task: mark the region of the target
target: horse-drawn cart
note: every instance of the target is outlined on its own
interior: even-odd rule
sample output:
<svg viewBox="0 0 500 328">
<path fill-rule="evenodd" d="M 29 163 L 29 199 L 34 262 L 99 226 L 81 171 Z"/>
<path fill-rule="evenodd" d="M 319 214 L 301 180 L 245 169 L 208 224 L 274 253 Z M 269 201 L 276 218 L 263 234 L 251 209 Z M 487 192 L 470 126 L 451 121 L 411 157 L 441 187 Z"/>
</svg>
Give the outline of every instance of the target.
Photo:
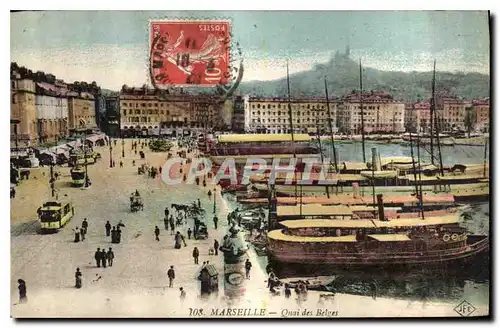
<svg viewBox="0 0 500 328">
<path fill-rule="evenodd" d="M 131 212 L 135 212 L 141 210 L 142 212 L 143 208 L 143 205 L 142 198 L 138 195 L 132 194 L 130 198 L 130 206 Z"/>
</svg>

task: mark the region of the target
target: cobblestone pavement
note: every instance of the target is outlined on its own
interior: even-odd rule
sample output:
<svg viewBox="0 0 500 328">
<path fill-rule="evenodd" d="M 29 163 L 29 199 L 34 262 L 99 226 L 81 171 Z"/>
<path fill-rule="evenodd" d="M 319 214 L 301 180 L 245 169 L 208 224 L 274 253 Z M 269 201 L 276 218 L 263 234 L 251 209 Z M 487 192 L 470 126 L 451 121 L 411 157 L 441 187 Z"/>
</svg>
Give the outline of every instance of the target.
<svg viewBox="0 0 500 328">
<path fill-rule="evenodd" d="M 93 184 L 89 189 L 71 188 L 69 168 L 57 168 L 62 175 L 56 184 L 60 200 L 71 200 L 75 207 L 75 217 L 56 234 L 42 235 L 38 233 L 39 224 L 36 220 L 36 210 L 49 195 L 47 167 L 35 171 L 29 181 L 24 181 L 17 189 L 17 197 L 11 201 L 11 315 L 15 317 L 189 317 L 191 309 L 204 309 L 203 315 L 210 315 L 212 309 L 228 305 L 223 301 L 223 265 L 222 256 L 208 256 L 208 250 L 216 237 L 221 242 L 227 228 L 225 219 L 231 205 L 217 193 L 216 204 L 220 227 L 215 231 L 212 221 L 213 200 L 207 196 L 207 191 L 214 188 L 209 184 L 206 188 L 184 184 L 168 186 L 159 179 L 153 179 L 137 174 L 137 165 L 146 162 L 159 167 L 166 159 L 166 153 L 152 153 L 145 148 L 146 160 L 142 160 L 130 150 L 132 140 L 125 140 L 125 158 L 121 158 L 121 142 L 113 150 L 113 158 L 116 163 L 116 168 L 109 168 L 109 147 L 96 148 L 103 158 L 88 169 Z M 207 214 L 206 221 L 210 236 L 208 240 L 186 240 L 187 246 L 178 250 L 174 249 L 174 240 L 163 224 L 163 209 L 173 203 L 188 203 L 199 198 Z M 312 310 L 317 317 L 317 293 L 310 292 L 309 302 L 299 306 L 294 300 L 286 300 L 282 297 L 271 299 L 265 289 L 265 275 L 257 264 L 255 252 L 250 252 L 249 257 L 254 264 L 251 280 L 247 282 L 245 297 L 238 306 L 266 309 L 266 316 L 282 316 L 284 310 L 297 311 Z M 338 310 L 338 316 L 354 316 L 393 315 L 420 316 L 425 305 L 414 302 L 385 300 L 345 295 L 338 295 L 333 302 L 325 305 L 330 311 Z M 199 300 L 199 284 L 196 278 L 200 265 L 195 265 L 191 253 L 195 245 L 200 251 L 199 263 L 209 260 L 219 270 L 220 294 L 208 300 Z M 113 248 L 115 259 L 112 267 L 97 268 L 93 256 L 98 247 Z M 104 224 L 108 219 L 113 226 L 122 220 L 124 225 L 121 244 L 112 244 L 105 234 Z M 131 213 L 129 207 L 129 194 L 137 189 L 144 201 L 144 211 Z M 74 235 L 72 229 L 80 225 L 84 217 L 90 222 L 85 242 L 73 243 Z M 28 304 L 17 304 L 18 297 L 17 282 L 19 278 L 25 279 L 27 286 Z M 433 304 L 433 313 L 442 306 L 442 315 L 457 315 L 450 304 Z M 74 274 L 77 266 L 83 274 L 83 288 L 75 289 Z M 167 271 L 172 264 L 176 272 L 174 288 L 168 288 Z M 182 285 L 187 291 L 187 298 L 181 303 L 179 289 Z M 156 225 L 161 229 L 160 241 L 155 241 L 154 230 Z M 187 225 L 177 229 L 186 236 Z M 124 168 L 119 167 L 119 161 L 124 161 Z M 136 167 L 132 166 L 132 160 L 136 160 Z"/>
</svg>

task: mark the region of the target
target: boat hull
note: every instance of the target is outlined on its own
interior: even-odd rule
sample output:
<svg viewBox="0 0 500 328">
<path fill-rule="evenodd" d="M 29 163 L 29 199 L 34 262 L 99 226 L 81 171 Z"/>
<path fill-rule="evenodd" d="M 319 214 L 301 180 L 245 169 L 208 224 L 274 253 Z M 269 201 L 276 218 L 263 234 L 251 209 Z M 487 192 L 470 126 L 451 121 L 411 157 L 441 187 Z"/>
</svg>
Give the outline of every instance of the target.
<svg viewBox="0 0 500 328">
<path fill-rule="evenodd" d="M 344 254 L 340 252 L 336 252 L 320 253 L 314 252 L 314 248 L 309 248 L 313 251 L 306 251 L 307 247 L 301 247 L 302 251 L 300 251 L 294 247 L 287 247 L 280 250 L 269 247 L 268 251 L 269 261 L 275 264 L 291 264 L 331 266 L 344 268 L 402 266 L 440 266 L 449 264 L 451 265 L 466 262 L 472 260 L 478 256 L 488 256 L 489 252 L 489 238 L 486 236 L 469 236 L 467 246 L 460 248 L 441 251 L 402 253 L 372 253 Z"/>
</svg>

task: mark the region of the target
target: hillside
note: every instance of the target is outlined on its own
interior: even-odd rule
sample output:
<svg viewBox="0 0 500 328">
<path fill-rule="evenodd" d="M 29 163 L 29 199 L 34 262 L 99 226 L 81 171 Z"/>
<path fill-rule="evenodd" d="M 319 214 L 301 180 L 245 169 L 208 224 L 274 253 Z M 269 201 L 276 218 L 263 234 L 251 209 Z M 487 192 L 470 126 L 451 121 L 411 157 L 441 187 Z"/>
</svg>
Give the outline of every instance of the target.
<svg viewBox="0 0 500 328">
<path fill-rule="evenodd" d="M 342 96 L 355 89 L 359 89 L 359 63 L 337 52 L 328 63 L 316 65 L 312 70 L 290 75 L 291 92 L 292 97 L 309 96 L 324 96 L 324 76 L 327 75 L 329 92 L 332 95 Z M 395 99 L 405 101 L 413 101 L 430 98 L 431 91 L 432 72 L 407 72 L 385 71 L 363 67 L 363 90 L 383 90 L 392 94 Z M 490 79 L 488 75 L 477 73 L 453 73 L 436 71 L 436 92 L 443 91 L 451 92 L 462 98 L 469 99 L 488 97 L 490 88 Z M 262 96 L 285 96 L 287 91 L 286 77 L 278 80 L 268 81 L 253 81 L 242 83 L 238 90 L 240 94 L 250 94 Z"/>
</svg>

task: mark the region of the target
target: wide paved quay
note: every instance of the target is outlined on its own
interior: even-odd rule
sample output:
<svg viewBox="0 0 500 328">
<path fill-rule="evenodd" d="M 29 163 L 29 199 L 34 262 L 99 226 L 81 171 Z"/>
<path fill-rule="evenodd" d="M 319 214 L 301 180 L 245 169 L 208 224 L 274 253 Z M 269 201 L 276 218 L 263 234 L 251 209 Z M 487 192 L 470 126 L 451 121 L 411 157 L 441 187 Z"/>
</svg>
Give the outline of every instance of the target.
<svg viewBox="0 0 500 328">
<path fill-rule="evenodd" d="M 146 162 L 157 167 L 163 165 L 167 157 L 167 153 L 153 153 L 145 147 L 146 159 L 142 160 L 131 149 L 131 140 L 125 140 L 125 158 L 121 157 L 121 141 L 112 149 L 116 167 L 109 169 L 109 147 L 96 148 L 102 157 L 96 164 L 87 166 L 93 185 L 87 190 L 72 187 L 68 168 L 55 168 L 60 175 L 56 185 L 59 200 L 70 200 L 75 208 L 75 216 L 59 233 L 43 235 L 39 234 L 35 211 L 50 196 L 48 168 L 34 169 L 30 179 L 21 183 L 17 189 L 16 199 L 11 199 L 11 315 L 16 318 L 27 317 L 147 317 L 152 318 L 175 317 L 234 317 L 234 312 L 222 310 L 229 307 L 241 309 L 238 316 L 298 317 L 422 316 L 426 314 L 438 316 L 459 316 L 453 309 L 457 304 L 417 302 L 337 294 L 333 300 L 318 304 L 319 293 L 310 291 L 307 300 L 299 305 L 294 297 L 287 299 L 282 296 L 271 297 L 266 288 L 265 270 L 259 266 L 255 252 L 249 251 L 249 258 L 253 264 L 251 279 L 245 282 L 245 294 L 239 303 L 229 305 L 224 297 L 224 276 L 223 255 L 207 255 L 216 238 L 220 243 L 227 230 L 227 214 L 233 205 L 216 192 L 216 212 L 219 219 L 219 229 L 213 229 L 213 199 L 206 194 L 215 187 L 209 183 L 206 187 L 185 184 L 167 185 L 158 177 L 154 179 L 137 173 L 137 166 Z M 171 204 L 188 204 L 198 199 L 205 210 L 209 236 L 207 240 L 186 239 L 187 246 L 175 250 L 173 236 L 164 228 L 163 219 L 165 206 L 172 212 Z M 219 273 L 219 293 L 208 299 L 201 299 L 199 282 L 196 278 L 204 260 L 214 264 Z M 113 267 L 96 268 L 94 253 L 98 247 L 107 249 L 112 246 L 115 256 Z M 108 220 L 114 226 L 121 220 L 124 224 L 121 244 L 113 244 L 105 234 L 105 224 Z M 144 211 L 130 213 L 129 196 L 135 190 L 140 191 L 144 204 Z M 81 226 L 82 218 L 87 218 L 89 226 L 85 241 L 74 244 L 73 228 Z M 28 303 L 18 304 L 17 280 L 20 278 L 26 281 Z M 173 289 L 168 287 L 167 269 L 174 265 L 176 276 Z M 74 275 L 77 267 L 83 273 L 83 287 L 76 290 Z M 195 246 L 200 250 L 199 264 L 195 265 L 191 253 Z M 194 223 L 188 220 L 188 225 L 175 228 L 187 237 L 187 230 Z M 160 241 L 155 241 L 154 226 L 160 227 Z M 181 301 L 179 287 L 186 289 L 186 298 Z M 475 315 L 486 314 L 488 309 L 478 307 Z M 125 164 L 120 169 L 119 161 Z M 136 166 L 131 166 L 134 159 Z"/>
</svg>

